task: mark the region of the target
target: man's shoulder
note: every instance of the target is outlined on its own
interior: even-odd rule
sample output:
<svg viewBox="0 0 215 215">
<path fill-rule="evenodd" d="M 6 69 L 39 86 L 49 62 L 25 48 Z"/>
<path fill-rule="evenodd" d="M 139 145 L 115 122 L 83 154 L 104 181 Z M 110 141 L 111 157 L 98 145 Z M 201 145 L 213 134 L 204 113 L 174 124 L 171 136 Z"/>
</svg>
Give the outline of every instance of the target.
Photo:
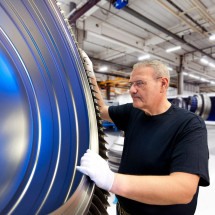
<svg viewBox="0 0 215 215">
<path fill-rule="evenodd" d="M 195 113 L 183 108 L 175 106 L 174 104 L 173 107 L 174 108 L 172 108 L 175 113 L 176 117 L 179 118 L 187 120 L 191 120 L 198 121 L 201 123 L 204 123 L 204 120 L 199 115 L 195 114 Z"/>
</svg>

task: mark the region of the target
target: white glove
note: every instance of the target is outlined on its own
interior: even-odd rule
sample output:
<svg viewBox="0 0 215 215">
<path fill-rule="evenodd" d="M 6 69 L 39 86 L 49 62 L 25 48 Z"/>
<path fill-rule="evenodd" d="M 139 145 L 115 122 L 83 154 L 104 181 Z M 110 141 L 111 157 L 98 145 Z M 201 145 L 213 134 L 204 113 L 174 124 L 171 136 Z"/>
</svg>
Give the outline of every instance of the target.
<svg viewBox="0 0 215 215">
<path fill-rule="evenodd" d="M 94 181 L 97 186 L 105 190 L 110 191 L 111 188 L 113 184 L 115 175 L 110 169 L 107 162 L 101 156 L 94 152 L 89 149 L 87 151 L 81 159 L 81 166 L 77 166 L 76 169 L 83 173 L 87 175 Z"/>
<path fill-rule="evenodd" d="M 84 67 L 87 72 L 88 76 L 92 78 L 95 77 L 95 74 L 93 70 L 93 66 L 92 62 L 89 58 L 87 54 L 81 49 L 79 48 L 80 53 L 82 58 Z"/>
</svg>

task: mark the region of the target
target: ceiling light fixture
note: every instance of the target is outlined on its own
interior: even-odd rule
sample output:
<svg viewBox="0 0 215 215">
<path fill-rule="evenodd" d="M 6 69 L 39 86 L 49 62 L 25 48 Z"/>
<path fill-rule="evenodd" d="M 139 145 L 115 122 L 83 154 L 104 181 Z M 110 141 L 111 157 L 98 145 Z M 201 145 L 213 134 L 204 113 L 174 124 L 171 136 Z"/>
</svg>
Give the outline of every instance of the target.
<svg viewBox="0 0 215 215">
<path fill-rule="evenodd" d="M 215 35 L 211 35 L 209 38 L 209 40 L 215 40 Z"/>
<path fill-rule="evenodd" d="M 201 58 L 200 61 L 204 64 L 208 64 L 209 62 L 207 59 L 203 58 Z"/>
<path fill-rule="evenodd" d="M 169 71 L 173 71 L 173 68 L 169 67 L 167 67 Z"/>
<path fill-rule="evenodd" d="M 107 66 L 103 66 L 99 68 L 100 73 L 101 72 L 104 72 L 108 70 L 108 67 Z"/>
<path fill-rule="evenodd" d="M 204 78 L 200 78 L 201 81 L 204 82 L 210 82 L 210 81 Z"/>
<path fill-rule="evenodd" d="M 192 78 L 196 79 L 202 82 L 206 82 L 212 84 L 210 85 L 215 85 L 215 82 L 213 81 L 211 81 L 205 78 L 197 76 L 198 75 L 190 74 L 186 73 L 188 72 L 183 72 L 183 75 L 188 76 Z"/>
<path fill-rule="evenodd" d="M 151 57 L 149 54 L 144 55 L 139 57 L 138 58 L 139 61 L 143 60 L 148 59 Z"/>
<path fill-rule="evenodd" d="M 204 57 L 200 59 L 201 63 L 202 63 L 209 66 L 213 68 L 215 68 L 215 64 L 210 62 L 206 59 Z"/>
<path fill-rule="evenodd" d="M 213 63 L 209 63 L 209 66 L 215 68 L 215 64 Z"/>
<path fill-rule="evenodd" d="M 175 46 L 177 47 L 173 47 L 166 50 L 167 53 L 179 50 L 181 49 L 181 46 Z"/>
<path fill-rule="evenodd" d="M 186 72 L 183 72 L 184 77 L 185 76 L 188 76 L 195 79 L 200 80 L 202 82 L 210 83 L 211 85 L 215 85 L 215 81 L 211 81 L 205 78 L 197 76 L 197 75 L 190 74 Z"/>
<path fill-rule="evenodd" d="M 200 80 L 200 77 L 192 74 L 189 74 L 189 77 L 191 77 L 195 79 Z"/>
</svg>

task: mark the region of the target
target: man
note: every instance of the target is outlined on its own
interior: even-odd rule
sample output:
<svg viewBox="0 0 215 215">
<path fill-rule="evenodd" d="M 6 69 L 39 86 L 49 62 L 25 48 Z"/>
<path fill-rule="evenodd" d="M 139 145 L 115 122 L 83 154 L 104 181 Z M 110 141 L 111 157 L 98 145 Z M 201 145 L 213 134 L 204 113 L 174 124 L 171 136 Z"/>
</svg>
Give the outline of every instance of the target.
<svg viewBox="0 0 215 215">
<path fill-rule="evenodd" d="M 168 69 L 164 64 L 159 61 L 155 60 L 153 61 L 147 61 L 135 64 L 131 73 L 129 82 L 131 95 L 133 103 L 124 105 L 107 107 L 104 103 L 100 93 L 98 93 L 101 116 L 104 120 L 113 121 L 117 127 L 125 132 L 125 136 L 124 147 L 121 162 L 118 173 L 113 173 L 109 168 L 107 162 L 94 152 L 89 149 L 81 159 L 81 166 L 77 167 L 78 170 L 87 175 L 101 188 L 116 194 L 119 201 L 118 214 L 147 215 L 193 215 L 196 209 L 199 186 L 209 186 L 208 163 L 208 159 L 209 155 L 207 143 L 207 133 L 204 121 L 198 116 L 186 110 L 176 107 L 169 102 L 167 98 L 167 91 L 170 80 Z M 93 72 L 92 65 L 89 59 L 82 51 L 82 57 L 85 57 L 85 66 L 86 70 Z M 96 84 L 95 77 L 92 77 L 94 84 Z"/>
</svg>

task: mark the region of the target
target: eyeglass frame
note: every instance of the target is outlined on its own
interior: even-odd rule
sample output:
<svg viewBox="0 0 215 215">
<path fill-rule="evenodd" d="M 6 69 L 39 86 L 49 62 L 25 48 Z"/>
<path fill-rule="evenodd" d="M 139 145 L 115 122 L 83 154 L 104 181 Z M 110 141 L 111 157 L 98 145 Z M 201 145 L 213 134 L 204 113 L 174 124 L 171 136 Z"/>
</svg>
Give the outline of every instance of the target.
<svg viewBox="0 0 215 215">
<path fill-rule="evenodd" d="M 130 90 L 132 86 L 139 89 L 140 88 L 142 88 L 142 86 L 146 86 L 148 81 L 150 80 L 147 81 L 139 80 L 131 82 L 128 82 L 128 87 Z M 158 77 L 153 80 L 156 80 L 164 77 Z"/>
</svg>

